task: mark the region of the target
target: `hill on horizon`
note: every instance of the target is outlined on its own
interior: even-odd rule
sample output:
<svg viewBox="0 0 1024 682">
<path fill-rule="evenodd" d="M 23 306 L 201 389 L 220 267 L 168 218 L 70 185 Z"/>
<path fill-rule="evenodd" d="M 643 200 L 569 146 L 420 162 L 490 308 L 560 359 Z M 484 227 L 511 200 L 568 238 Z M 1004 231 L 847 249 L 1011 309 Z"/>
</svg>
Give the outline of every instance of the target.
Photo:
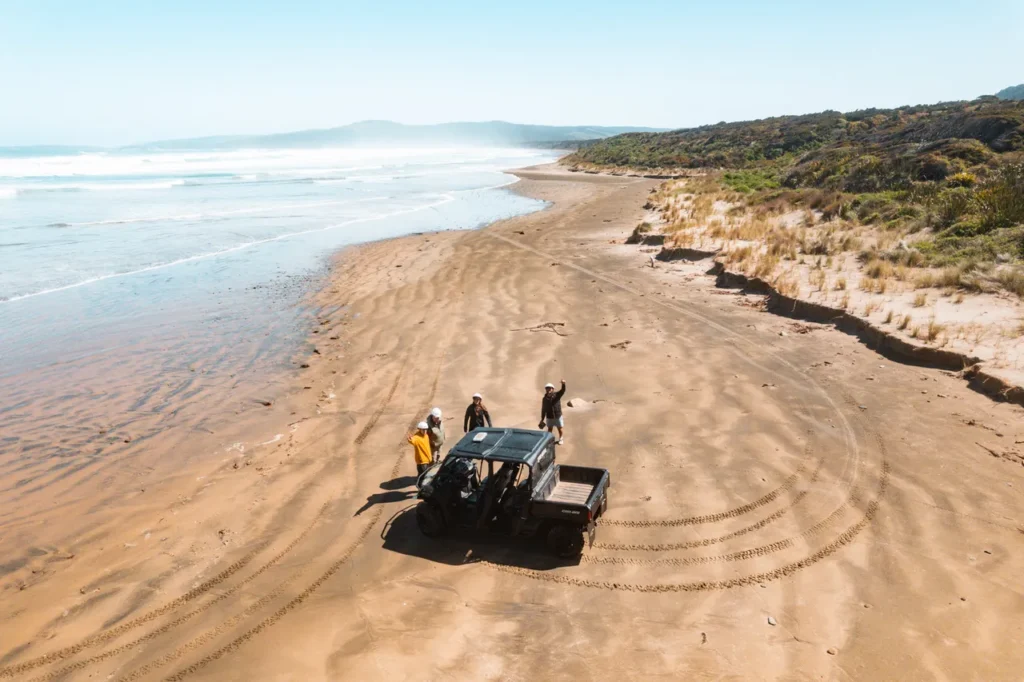
<svg viewBox="0 0 1024 682">
<path fill-rule="evenodd" d="M 325 129 L 315 129 L 274 134 L 219 136 L 155 141 L 121 148 L 125 150 L 217 150 L 252 148 L 308 148 L 338 146 L 422 146 L 430 145 L 461 146 L 532 146 L 555 147 L 561 144 L 575 146 L 581 142 L 606 138 L 629 132 L 659 132 L 663 129 L 628 126 L 554 126 L 512 123 L 503 121 L 473 122 L 459 122 L 423 125 L 408 125 L 386 120 L 371 120 Z"/>
<path fill-rule="evenodd" d="M 995 96 L 1003 100 L 1024 100 L 1024 84 L 1013 86 L 1011 86 L 997 92 Z"/>
<path fill-rule="evenodd" d="M 420 125 L 408 125 L 386 120 L 371 120 L 325 129 L 314 129 L 281 133 L 250 135 L 225 135 L 161 140 L 114 147 L 57 145 L 0 146 L 0 157 L 52 156 L 102 152 L 223 151 L 247 149 L 302 149 L 332 147 L 424 147 L 435 146 L 468 147 L 528 147 L 554 149 L 562 148 L 575 149 L 583 142 L 592 141 L 630 132 L 661 132 L 667 129 L 632 126 L 555 126 L 513 123 L 502 121 L 466 122 Z"/>
</svg>

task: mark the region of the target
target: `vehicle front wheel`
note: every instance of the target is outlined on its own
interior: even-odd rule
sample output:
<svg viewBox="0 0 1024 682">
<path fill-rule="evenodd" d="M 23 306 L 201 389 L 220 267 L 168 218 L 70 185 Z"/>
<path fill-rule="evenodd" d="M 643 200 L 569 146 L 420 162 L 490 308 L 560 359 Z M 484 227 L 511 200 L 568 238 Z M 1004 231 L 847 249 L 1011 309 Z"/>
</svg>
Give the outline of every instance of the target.
<svg viewBox="0 0 1024 682">
<path fill-rule="evenodd" d="M 420 530 L 425 536 L 433 538 L 438 537 L 444 534 L 446 530 L 446 524 L 440 509 L 435 505 L 425 501 L 421 501 L 416 508 L 416 518 L 417 524 Z"/>
<path fill-rule="evenodd" d="M 567 525 L 556 525 L 550 529 L 547 535 L 546 542 L 550 551 L 562 558 L 578 558 L 582 553 L 585 543 L 583 533 L 580 528 Z"/>
</svg>

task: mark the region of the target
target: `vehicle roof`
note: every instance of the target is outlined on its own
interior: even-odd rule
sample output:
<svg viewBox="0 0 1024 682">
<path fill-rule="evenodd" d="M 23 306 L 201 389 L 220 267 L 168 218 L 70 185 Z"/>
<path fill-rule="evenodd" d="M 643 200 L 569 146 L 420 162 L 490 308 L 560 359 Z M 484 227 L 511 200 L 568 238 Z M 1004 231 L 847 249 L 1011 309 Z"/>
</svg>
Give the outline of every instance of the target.
<svg viewBox="0 0 1024 682">
<path fill-rule="evenodd" d="M 448 453 L 476 459 L 524 463 L 532 467 L 548 443 L 553 440 L 553 436 L 548 432 L 533 430 L 510 428 L 479 428 L 467 433 Z"/>
</svg>

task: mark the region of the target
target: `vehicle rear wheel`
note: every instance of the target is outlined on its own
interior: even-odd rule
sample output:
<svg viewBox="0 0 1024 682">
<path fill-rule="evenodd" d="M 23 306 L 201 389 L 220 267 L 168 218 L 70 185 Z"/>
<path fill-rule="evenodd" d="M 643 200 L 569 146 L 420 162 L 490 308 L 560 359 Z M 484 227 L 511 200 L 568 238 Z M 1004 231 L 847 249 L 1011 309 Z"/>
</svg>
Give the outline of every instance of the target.
<svg viewBox="0 0 1024 682">
<path fill-rule="evenodd" d="M 547 535 L 546 542 L 549 550 L 562 558 L 578 558 L 582 553 L 585 543 L 582 530 L 577 527 L 560 524 L 551 528 Z"/>
<path fill-rule="evenodd" d="M 428 537 L 438 537 L 444 534 L 446 530 L 446 524 L 440 509 L 435 505 L 425 501 L 421 501 L 416 508 L 416 519 L 418 527 L 423 534 Z"/>
</svg>

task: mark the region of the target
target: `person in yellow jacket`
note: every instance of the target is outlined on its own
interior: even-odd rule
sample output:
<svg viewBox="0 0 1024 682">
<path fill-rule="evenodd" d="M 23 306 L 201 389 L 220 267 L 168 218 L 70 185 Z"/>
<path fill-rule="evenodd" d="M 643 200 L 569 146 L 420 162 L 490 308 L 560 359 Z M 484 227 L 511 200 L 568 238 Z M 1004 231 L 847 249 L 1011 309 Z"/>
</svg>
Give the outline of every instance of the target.
<svg viewBox="0 0 1024 682">
<path fill-rule="evenodd" d="M 409 436 L 407 440 L 413 447 L 414 458 L 418 475 L 429 469 L 433 462 L 430 442 L 427 432 L 429 428 L 427 422 L 421 422 L 417 424 L 416 433 Z"/>
</svg>

